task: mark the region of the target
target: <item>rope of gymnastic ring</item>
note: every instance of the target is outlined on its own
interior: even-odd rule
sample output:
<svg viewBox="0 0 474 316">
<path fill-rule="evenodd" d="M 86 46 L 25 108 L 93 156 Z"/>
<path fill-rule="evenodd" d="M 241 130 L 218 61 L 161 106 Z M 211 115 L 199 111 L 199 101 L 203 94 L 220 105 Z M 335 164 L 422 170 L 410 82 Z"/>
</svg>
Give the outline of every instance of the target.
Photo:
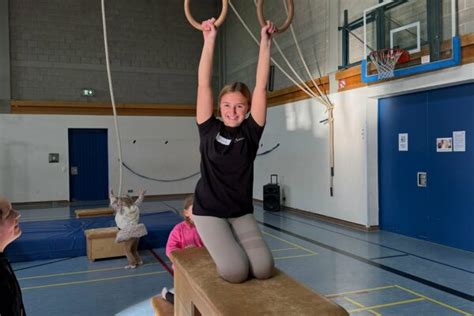
<svg viewBox="0 0 474 316">
<path fill-rule="evenodd" d="M 119 164 L 119 180 L 118 197 L 122 196 L 123 171 L 122 164 L 122 153 L 120 133 L 118 122 L 116 105 L 115 100 L 112 80 L 110 63 L 108 45 L 107 32 L 105 10 L 105 0 L 101 0 L 101 7 L 103 27 L 104 47 L 105 51 L 107 75 L 110 95 L 113 112 L 114 124 L 115 128 L 117 149 Z"/>
<path fill-rule="evenodd" d="M 290 25 L 293 19 L 294 13 L 294 9 L 293 0 L 286 0 L 286 3 L 288 8 L 288 12 L 287 17 L 285 21 L 282 25 L 277 27 L 277 32 L 281 33 L 285 31 Z M 265 26 L 266 24 L 266 20 L 264 16 L 263 10 L 264 4 L 264 0 L 257 0 L 257 16 L 261 27 Z"/>
<path fill-rule="evenodd" d="M 185 0 L 184 3 L 184 8 L 186 17 L 190 24 L 197 29 L 201 31 L 202 31 L 202 27 L 201 24 L 196 21 L 193 17 L 191 13 L 190 6 L 190 1 L 192 0 Z M 214 24 L 217 28 L 218 27 L 223 23 L 226 17 L 228 8 L 228 0 L 222 0 L 222 8 L 221 13 L 217 20 L 216 20 Z"/>
</svg>

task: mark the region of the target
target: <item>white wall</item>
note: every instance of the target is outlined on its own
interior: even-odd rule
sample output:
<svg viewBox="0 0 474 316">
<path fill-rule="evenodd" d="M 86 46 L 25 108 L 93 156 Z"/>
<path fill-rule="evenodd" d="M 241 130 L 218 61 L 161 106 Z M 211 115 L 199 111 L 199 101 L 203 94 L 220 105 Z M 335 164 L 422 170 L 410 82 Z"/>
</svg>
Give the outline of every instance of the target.
<svg viewBox="0 0 474 316">
<path fill-rule="evenodd" d="M 270 181 L 270 174 L 278 173 L 288 206 L 368 226 L 378 225 L 377 116 L 377 98 L 384 97 L 474 81 L 474 63 L 462 66 L 330 95 L 335 104 L 335 163 L 334 196 L 329 196 L 329 174 L 328 127 L 318 122 L 327 117 L 323 107 L 311 99 L 270 108 L 267 124 L 261 144 L 260 153 L 280 143 L 280 147 L 271 153 L 257 158 L 255 165 L 254 198 L 263 199 L 263 185 Z M 16 202 L 63 200 L 69 199 L 67 128 L 109 128 L 109 183 L 113 189 L 118 186 L 118 169 L 112 118 L 99 116 L 0 115 L 0 192 Z M 123 148 L 123 160 L 143 175 L 158 178 L 178 178 L 199 171 L 198 133 L 193 118 L 147 117 L 119 117 Z M 132 189 L 136 192 L 144 187 L 151 195 L 187 193 L 193 192 L 198 176 L 182 182 L 160 183 L 141 179 L 124 170 L 124 190 Z M 49 152 L 60 152 L 60 164 L 49 164 L 47 160 Z"/>
<path fill-rule="evenodd" d="M 431 73 L 428 73 L 340 93 L 334 93 L 331 97 L 335 105 L 335 162 L 334 197 L 329 196 L 329 163 L 328 130 L 327 125 L 322 125 L 318 122 L 325 118 L 324 107 L 311 100 L 306 100 L 269 109 L 267 126 L 262 141 L 263 149 L 272 147 L 276 142 L 281 144 L 278 149 L 264 158 L 257 159 L 255 166 L 255 198 L 263 199 L 263 185 L 269 182 L 271 172 L 279 175 L 281 185 L 285 193 L 287 206 L 308 211 L 368 226 L 378 225 L 378 184 L 377 149 L 377 102 L 378 98 L 470 82 L 474 82 L 474 63 Z"/>
<path fill-rule="evenodd" d="M 118 191 L 118 168 L 116 143 L 112 117 L 108 116 L 27 115 L 0 115 L 0 192 L 15 202 L 69 200 L 68 128 L 108 128 L 109 174 L 109 186 Z M 182 177 L 199 171 L 198 135 L 194 118 L 154 117 L 118 117 L 122 141 L 123 161 L 136 171 L 150 177 L 162 179 L 173 179 Z M 152 195 L 186 193 L 193 192 L 198 177 L 179 182 L 163 183 L 146 180 L 133 175 L 124 169 L 123 192 L 133 188 L 135 194 L 142 188 Z M 48 164 L 48 153 L 60 153 L 60 162 L 56 164 Z"/>
<path fill-rule="evenodd" d="M 256 175 L 255 188 L 257 198 L 262 199 L 262 185 L 269 181 L 270 173 L 279 173 L 280 180 L 286 199 L 286 205 L 292 207 L 332 217 L 339 218 L 358 223 L 365 223 L 365 215 L 367 208 L 366 190 L 367 186 L 365 156 L 365 142 L 363 133 L 366 113 L 364 105 L 365 100 L 361 93 L 354 91 L 350 93 L 335 95 L 331 97 L 336 105 L 334 113 L 335 119 L 335 163 L 334 196 L 330 196 L 329 192 L 330 180 L 328 126 L 318 122 L 328 117 L 323 106 L 312 100 L 306 100 L 270 109 L 266 128 L 263 139 L 264 148 L 266 142 L 270 146 L 274 143 L 281 143 L 280 147 L 266 159 L 257 160 L 255 168 Z"/>
</svg>

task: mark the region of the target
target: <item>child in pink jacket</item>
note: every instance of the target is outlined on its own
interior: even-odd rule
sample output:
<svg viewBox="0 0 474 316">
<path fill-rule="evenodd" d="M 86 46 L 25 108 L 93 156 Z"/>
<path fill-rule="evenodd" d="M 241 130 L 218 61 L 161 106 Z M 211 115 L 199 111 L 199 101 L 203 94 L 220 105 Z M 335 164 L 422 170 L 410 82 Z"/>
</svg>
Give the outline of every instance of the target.
<svg viewBox="0 0 474 316">
<path fill-rule="evenodd" d="M 205 247 L 199 235 L 192 219 L 193 195 L 192 195 L 185 198 L 182 214 L 184 217 L 184 221 L 176 225 L 172 230 L 169 236 L 166 246 L 166 254 L 169 258 L 171 252 L 179 249 L 183 249 L 193 247 Z M 161 293 L 162 298 L 173 304 L 174 304 L 174 293 L 173 289 L 169 290 L 164 286 Z"/>
</svg>

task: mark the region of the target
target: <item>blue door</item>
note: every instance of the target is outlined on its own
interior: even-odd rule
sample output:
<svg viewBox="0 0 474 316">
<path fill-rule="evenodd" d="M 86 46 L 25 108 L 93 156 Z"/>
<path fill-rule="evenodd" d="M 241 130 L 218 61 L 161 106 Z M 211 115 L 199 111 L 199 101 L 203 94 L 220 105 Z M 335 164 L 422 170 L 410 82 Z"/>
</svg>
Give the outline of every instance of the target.
<svg viewBox="0 0 474 316">
<path fill-rule="evenodd" d="M 419 210 L 426 207 L 427 199 L 427 187 L 417 187 L 417 172 L 426 172 L 426 162 L 428 158 L 428 146 L 426 137 L 427 121 L 427 98 L 426 93 L 416 93 L 418 94 L 407 95 L 379 100 L 379 185 L 381 189 L 379 198 L 380 204 L 380 225 L 382 229 L 418 238 L 428 239 L 425 224 L 427 215 Z M 399 151 L 398 143 L 399 134 L 408 134 L 408 151 Z"/>
<path fill-rule="evenodd" d="M 428 139 L 430 143 L 430 177 L 433 181 L 428 180 L 430 207 L 430 218 L 431 222 L 430 239 L 439 243 L 474 251 L 474 120 L 474 83 L 452 87 L 430 91 L 428 97 L 430 110 L 428 118 L 430 125 L 428 132 Z M 444 153 L 436 152 L 436 138 L 452 137 L 453 131 L 465 131 L 466 137 L 466 152 L 448 152 Z"/>
<path fill-rule="evenodd" d="M 382 229 L 467 250 L 474 251 L 474 235 L 472 229 L 474 216 L 474 83 L 458 86 L 394 97 L 379 100 L 379 193 L 380 225 Z M 465 131 L 465 151 L 437 152 L 437 138 L 453 138 L 453 131 Z M 398 137 L 400 133 L 408 133 L 408 151 L 398 151 Z M 427 177 L 426 187 L 418 186 L 417 172 L 426 172 Z"/>
<path fill-rule="evenodd" d="M 68 133 L 69 143 L 69 163 L 70 201 L 80 201 L 103 200 L 108 199 L 108 144 L 107 129 L 69 129 Z"/>
</svg>

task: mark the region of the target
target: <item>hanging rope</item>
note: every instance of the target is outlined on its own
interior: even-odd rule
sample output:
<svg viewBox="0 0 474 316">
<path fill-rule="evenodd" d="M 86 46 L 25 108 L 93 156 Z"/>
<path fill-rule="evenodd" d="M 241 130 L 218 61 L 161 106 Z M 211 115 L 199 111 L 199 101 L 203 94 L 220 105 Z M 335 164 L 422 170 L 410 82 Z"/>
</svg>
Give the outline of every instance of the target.
<svg viewBox="0 0 474 316">
<path fill-rule="evenodd" d="M 312 97 L 317 99 L 325 105 L 325 100 L 320 98 L 306 83 L 305 80 L 302 79 L 286 57 L 275 38 L 273 38 L 273 42 L 281 56 L 288 66 L 292 72 L 306 89 L 307 94 L 311 94 Z M 283 0 L 284 5 L 287 16 L 292 18 L 294 13 L 294 8 L 292 0 Z M 254 0 L 254 3 L 257 8 L 257 14 L 259 18 L 260 24 L 262 24 L 260 14 L 263 18 L 263 0 Z M 285 22 L 285 31 L 289 26 L 292 31 L 294 35 L 292 24 L 290 19 L 290 22 L 287 26 Z M 319 87 L 313 82 L 319 91 Z M 302 59 L 305 65 L 304 59 Z M 297 43 L 296 40 L 295 38 L 295 43 Z"/>
<path fill-rule="evenodd" d="M 318 84 L 315 81 L 304 58 L 299 44 L 296 38 L 296 37 L 293 26 L 291 25 L 290 24 L 290 29 L 299 57 L 303 64 L 308 76 L 311 80 L 314 86 L 317 90 L 319 94 L 320 98 L 317 99 L 319 99 L 323 98 L 325 96 L 326 98 L 322 100 L 321 104 L 322 103 L 328 107 L 332 107 L 333 105 L 332 103 L 327 96 L 327 94 L 320 89 Z M 285 1 L 283 1 L 286 13 L 287 11 L 288 13 L 288 9 Z M 319 74 L 322 78 L 320 70 Z M 317 62 L 317 57 L 315 54 L 315 56 Z"/>
<path fill-rule="evenodd" d="M 321 103 L 325 104 L 325 100 L 323 99 L 313 91 L 299 75 L 297 72 L 286 57 L 275 39 L 273 39 L 273 41 L 277 49 L 289 68 L 305 88 L 305 90 L 310 97 L 318 99 Z"/>
<path fill-rule="evenodd" d="M 163 182 L 165 183 L 182 181 L 186 180 L 200 174 L 200 172 L 197 172 L 185 177 L 174 179 L 159 179 L 146 176 L 139 173 L 135 171 L 126 164 L 123 161 L 122 165 L 128 170 L 134 174 L 140 177 L 145 179 L 154 181 L 159 182 Z"/>
<path fill-rule="evenodd" d="M 324 104 L 326 103 L 324 99 L 315 93 L 306 83 L 299 75 L 284 54 L 275 38 L 273 38 L 273 42 L 281 56 L 286 63 L 289 68 L 296 77 L 300 80 L 301 84 L 300 84 L 295 80 L 285 71 L 282 68 L 272 57 L 271 60 L 275 65 L 289 80 L 304 92 L 311 98 L 316 98 L 320 102 Z M 259 45 L 258 41 L 250 30 L 248 26 L 234 7 L 231 2 L 229 4 L 238 18 L 241 23 L 254 40 L 258 46 Z M 257 5 L 257 0 L 253 0 L 256 7 Z M 288 12 L 288 16 L 290 15 Z M 286 2 L 285 7 L 286 9 Z"/>
<path fill-rule="evenodd" d="M 200 174 L 200 172 L 196 172 L 188 176 L 182 177 L 183 178 L 169 179 L 159 179 L 146 176 L 139 173 L 133 170 L 133 169 L 123 162 L 122 165 L 128 170 L 132 173 L 142 178 L 153 181 L 160 182 L 166 182 L 164 183 L 183 181 L 191 178 L 196 176 Z M 258 154 L 255 156 L 263 156 L 268 154 L 277 149 L 280 145 L 280 143 L 278 143 L 272 148 L 268 150 Z"/>
<path fill-rule="evenodd" d="M 268 150 L 258 154 L 255 156 L 263 156 L 268 154 L 277 149 L 280 145 L 280 143 L 277 143 L 274 147 Z"/>
<path fill-rule="evenodd" d="M 334 105 L 327 95 L 325 91 L 321 91 L 312 76 L 302 54 L 301 50 L 299 45 L 292 25 L 291 24 L 290 28 L 295 44 L 301 60 L 306 70 L 308 75 L 311 79 L 318 92 L 321 97 L 325 97 L 324 102 L 328 116 L 328 123 L 329 148 L 330 180 L 330 196 L 334 196 L 334 183 L 335 161 L 335 150 L 334 127 Z M 321 71 L 319 65 L 318 59 L 315 53 L 316 63 L 318 68 L 319 76 L 322 77 Z M 285 1 L 283 1 L 286 11 L 287 9 Z"/>
<path fill-rule="evenodd" d="M 308 74 L 312 81 L 314 86 L 317 90 L 318 94 L 313 91 L 297 73 L 280 48 L 274 37 L 273 41 L 280 54 L 290 69 L 303 84 L 300 84 L 294 80 L 272 57 L 271 59 L 277 68 L 294 84 L 311 98 L 314 98 L 325 106 L 328 113 L 329 134 L 329 138 L 330 182 L 330 195 L 333 196 L 334 159 L 334 119 L 333 112 L 334 106 L 325 92 L 321 90 L 313 78 L 305 61 L 302 54 L 291 23 L 289 26 L 291 30 L 298 52 Z M 229 4 L 243 26 L 250 35 L 256 44 L 259 45 L 258 41 L 250 30 L 248 26 L 230 1 Z M 287 14 L 290 15 L 285 0 L 283 0 Z M 257 11 L 259 11 L 258 5 L 261 5 L 262 3 L 257 4 L 257 0 L 254 0 L 254 3 L 257 7 Z M 292 6 L 289 10 L 293 10 Z"/>
<path fill-rule="evenodd" d="M 114 95 L 111 73 L 110 67 L 110 63 L 108 47 L 107 32 L 105 12 L 105 0 L 101 0 L 102 17 L 103 27 L 104 46 L 105 50 L 106 64 L 107 73 L 110 95 L 112 105 L 116 140 L 119 164 L 119 183 L 118 196 L 120 197 L 122 194 L 123 172 L 122 167 L 122 154 L 120 133 L 118 123 L 117 113 Z"/>
<path fill-rule="evenodd" d="M 304 92 L 310 97 L 313 97 L 313 92 L 309 91 L 304 88 L 289 75 L 272 57 L 271 59 L 272 63 L 287 77 L 290 81 Z M 257 45 L 258 46 L 259 46 L 259 42 L 258 41 L 249 28 L 245 22 L 235 8 L 230 0 L 229 1 L 229 5 L 238 18 L 242 25 L 246 30 Z"/>
</svg>

